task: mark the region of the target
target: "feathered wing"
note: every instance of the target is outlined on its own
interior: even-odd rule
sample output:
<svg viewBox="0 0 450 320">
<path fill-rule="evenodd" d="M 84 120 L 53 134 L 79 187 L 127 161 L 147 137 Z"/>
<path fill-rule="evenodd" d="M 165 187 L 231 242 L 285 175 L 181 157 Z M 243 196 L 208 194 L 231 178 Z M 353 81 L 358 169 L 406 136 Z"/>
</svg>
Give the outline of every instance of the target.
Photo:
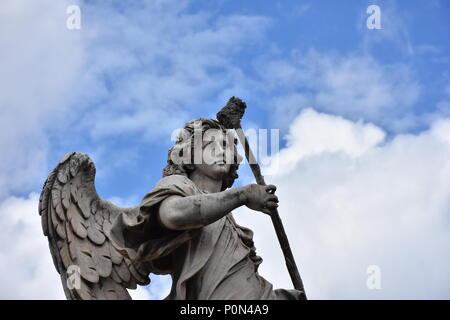
<svg viewBox="0 0 450 320">
<path fill-rule="evenodd" d="M 55 266 L 60 275 L 67 299 L 76 300 L 109 299 L 131 299 L 126 288 L 135 289 L 137 284 L 146 285 L 151 281 L 142 265 L 133 262 L 114 248 L 108 236 L 114 220 L 120 213 L 125 212 L 130 215 L 138 215 L 138 207 L 122 209 L 99 197 L 95 189 L 94 181 L 95 177 L 95 165 L 86 154 L 74 152 L 64 156 L 56 167 L 50 174 L 45 183 L 40 197 L 39 212 L 41 216 L 44 235 L 48 237 L 49 245 Z M 73 278 L 73 272 L 81 274 L 78 278 Z"/>
</svg>

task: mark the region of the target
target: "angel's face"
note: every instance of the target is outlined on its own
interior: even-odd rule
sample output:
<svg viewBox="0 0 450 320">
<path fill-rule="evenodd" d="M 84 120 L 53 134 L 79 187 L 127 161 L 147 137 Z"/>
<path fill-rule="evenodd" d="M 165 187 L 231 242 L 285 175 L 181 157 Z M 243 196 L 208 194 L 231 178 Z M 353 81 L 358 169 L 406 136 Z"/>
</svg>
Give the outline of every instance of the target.
<svg viewBox="0 0 450 320">
<path fill-rule="evenodd" d="M 203 174 L 213 179 L 222 181 L 225 176 L 229 173 L 231 165 L 236 159 L 240 162 L 242 158 L 236 151 L 234 134 L 224 131 L 212 129 L 205 132 L 202 142 L 202 162 L 198 164 L 195 164 L 195 168 Z"/>
</svg>

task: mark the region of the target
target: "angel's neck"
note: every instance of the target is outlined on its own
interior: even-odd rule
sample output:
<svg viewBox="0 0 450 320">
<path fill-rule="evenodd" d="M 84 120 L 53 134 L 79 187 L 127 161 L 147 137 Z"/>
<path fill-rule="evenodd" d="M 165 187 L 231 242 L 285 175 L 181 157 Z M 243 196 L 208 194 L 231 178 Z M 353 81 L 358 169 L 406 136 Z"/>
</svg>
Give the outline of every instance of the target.
<svg viewBox="0 0 450 320">
<path fill-rule="evenodd" d="M 203 174 L 197 170 L 194 170 L 190 175 L 189 177 L 195 184 L 199 189 L 208 193 L 213 193 L 220 192 L 221 190 L 222 185 L 222 181 L 220 180 L 213 179 Z"/>
</svg>

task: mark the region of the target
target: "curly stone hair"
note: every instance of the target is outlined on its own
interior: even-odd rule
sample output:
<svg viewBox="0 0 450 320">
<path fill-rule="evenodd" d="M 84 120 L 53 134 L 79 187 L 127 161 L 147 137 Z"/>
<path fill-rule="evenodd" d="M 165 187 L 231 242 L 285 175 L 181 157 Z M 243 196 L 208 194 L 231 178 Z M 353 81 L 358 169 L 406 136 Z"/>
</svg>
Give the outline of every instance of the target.
<svg viewBox="0 0 450 320">
<path fill-rule="evenodd" d="M 202 136 L 208 129 L 219 129 L 224 131 L 227 130 L 220 122 L 214 119 L 199 118 L 190 121 L 185 124 L 183 128 L 177 136 L 175 145 L 168 150 L 168 158 L 166 167 L 163 169 L 162 174 L 164 177 L 176 174 L 183 175 L 189 177 L 190 173 L 195 169 L 194 165 L 181 163 L 182 164 L 177 164 L 172 161 L 171 154 L 175 151 L 180 152 L 188 143 L 191 147 L 191 151 L 192 155 L 194 146 L 193 141 L 194 129 L 195 123 L 201 122 Z M 232 186 L 234 182 L 238 177 L 237 171 L 239 167 L 239 164 L 236 157 L 237 153 L 236 146 L 234 154 L 235 156 L 234 162 L 230 166 L 230 170 L 223 180 L 221 191 L 223 191 Z"/>
</svg>

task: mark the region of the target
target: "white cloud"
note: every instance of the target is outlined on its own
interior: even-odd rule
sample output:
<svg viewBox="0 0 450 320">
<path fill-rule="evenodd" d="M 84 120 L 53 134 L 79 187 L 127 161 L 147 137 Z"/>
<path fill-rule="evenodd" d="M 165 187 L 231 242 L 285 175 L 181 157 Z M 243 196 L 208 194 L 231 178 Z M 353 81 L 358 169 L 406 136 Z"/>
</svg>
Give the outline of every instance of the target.
<svg viewBox="0 0 450 320">
<path fill-rule="evenodd" d="M 34 192 L 27 197 L 15 197 L 10 195 L 19 193 L 23 194 L 40 186 L 44 179 L 49 143 L 49 138 L 45 130 L 50 124 L 54 128 L 64 127 L 64 117 L 68 107 L 65 101 L 70 100 L 74 82 L 83 63 L 82 45 L 79 33 L 66 29 L 66 9 L 69 4 L 77 4 L 79 1 L 64 1 L 41 0 L 37 1 L 9 0 L 0 2 L 0 70 L 0 84 L 2 91 L 0 98 L 0 147 L 2 151 L 0 165 L 0 224 L 2 231 L 0 238 L 0 298 L 5 299 L 65 299 L 58 274 L 53 265 L 47 241 L 42 232 L 40 218 L 37 211 L 38 197 Z"/>
<path fill-rule="evenodd" d="M 66 8 L 70 1 L 61 1 L 43 0 L 30 2 L 25 0 L 7 0 L 0 3 L 0 50 L 1 54 L 0 65 L 0 84 L 2 91 L 0 98 L 0 150 L 2 150 L 2 160 L 0 164 L 0 199 L 11 191 L 23 191 L 20 189 L 35 187 L 36 178 L 41 178 L 37 171 L 45 165 L 48 140 L 42 129 L 53 119 L 53 126 L 58 123 L 58 118 L 65 112 L 65 102 L 70 96 L 71 87 L 82 62 L 82 48 L 79 35 L 66 29 Z M 71 4 L 78 2 L 70 0 Z"/>
<path fill-rule="evenodd" d="M 279 175 L 283 173 L 290 173 L 293 168 L 303 159 L 319 155 L 323 153 L 334 153 L 343 152 L 350 157 L 357 158 L 383 141 L 385 137 L 385 133 L 380 129 L 372 124 L 354 123 L 336 116 L 318 113 L 312 109 L 306 109 L 292 122 L 290 132 L 286 139 L 287 148 L 282 149 L 276 156 L 278 161 L 271 161 L 275 164 L 267 169 L 266 173 Z"/>
<path fill-rule="evenodd" d="M 137 290 L 129 290 L 130 294 L 134 300 L 161 300 L 168 296 L 170 292 L 172 281 L 170 275 L 163 276 L 151 274 L 150 276 L 151 280 L 151 283 L 145 287 L 138 287 Z"/>
<path fill-rule="evenodd" d="M 128 290 L 133 300 L 151 300 L 151 297 L 149 291 L 144 287 L 138 286 L 136 290 Z"/>
<path fill-rule="evenodd" d="M 266 181 L 277 185 L 280 202 L 279 211 L 283 221 L 310 298 L 395 299 L 409 298 L 440 299 L 450 297 L 450 161 L 450 119 L 443 119 L 435 123 L 430 130 L 414 135 L 398 135 L 386 142 L 382 130 L 370 124 L 353 123 L 345 119 L 311 111 L 307 111 L 299 115 L 291 126 L 288 146 L 279 152 L 286 158 L 281 160 L 292 164 L 288 169 L 267 177 Z M 255 241 L 259 254 L 266 259 L 259 270 L 278 287 L 292 287 L 276 237 L 269 217 L 242 209 L 237 218 L 255 231 Z M 378 265 L 381 269 L 381 290 L 367 290 L 366 283 L 368 275 L 366 271 L 369 265 Z"/>
<path fill-rule="evenodd" d="M 43 236 L 40 217 L 38 213 L 38 205 L 39 199 L 37 194 L 32 193 L 27 198 L 10 197 L 0 204 L 0 224 L 2 228 L 0 235 L 0 299 L 65 299 L 60 278 L 53 264 L 48 245 L 47 238 Z"/>
</svg>

